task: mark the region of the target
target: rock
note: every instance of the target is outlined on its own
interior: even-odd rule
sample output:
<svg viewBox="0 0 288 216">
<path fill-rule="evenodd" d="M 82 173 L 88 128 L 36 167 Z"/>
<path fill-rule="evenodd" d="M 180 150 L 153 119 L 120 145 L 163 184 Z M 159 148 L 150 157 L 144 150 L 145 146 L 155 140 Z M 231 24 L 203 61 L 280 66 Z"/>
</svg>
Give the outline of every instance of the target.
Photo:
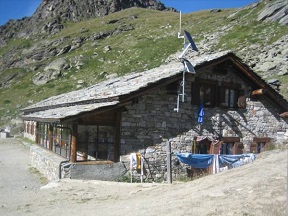
<svg viewBox="0 0 288 216">
<path fill-rule="evenodd" d="M 220 9 L 214 9 L 210 10 L 210 13 L 217 13 L 223 11 Z"/>
<path fill-rule="evenodd" d="M 287 0 L 279 0 L 275 2 L 269 2 L 264 9 L 260 11 L 258 17 L 258 21 L 266 21 L 264 20 L 271 21 L 277 21 L 281 24 L 286 25 L 288 25 L 288 7 Z"/>
<path fill-rule="evenodd" d="M 66 64 L 66 60 L 59 58 L 50 63 L 49 65 L 44 68 L 44 72 L 40 72 L 36 74 L 33 78 L 33 83 L 36 85 L 41 85 L 49 82 L 61 76 L 62 74 L 62 70 L 67 68 L 70 67 Z"/>
<path fill-rule="evenodd" d="M 63 23 L 67 22 L 77 22 L 97 17 L 105 16 L 105 15 L 133 7 L 149 8 L 149 9 L 165 11 L 177 11 L 173 8 L 167 7 L 161 2 L 154 0 L 140 0 L 136 1 L 132 0 L 126 0 L 122 1 L 114 0 L 109 1 L 81 0 L 67 1 L 69 0 L 50 0 L 48 1 L 42 1 L 42 2 L 35 12 L 32 17 L 27 17 L 17 20 L 11 20 L 0 27 L 0 46 L 7 43 L 7 41 L 15 37 L 27 38 L 29 36 L 41 33 L 44 34 L 55 34 L 62 30 L 64 27 Z M 85 34 L 85 29 L 83 31 Z M 43 22 L 47 23 L 42 24 Z"/>
<path fill-rule="evenodd" d="M 70 52 L 82 46 L 83 42 L 85 39 L 80 37 L 81 38 L 77 38 L 73 39 L 71 47 L 69 51 Z"/>
<path fill-rule="evenodd" d="M 60 58 L 58 59 L 57 59 L 53 61 L 47 66 L 44 69 L 44 71 L 54 70 L 55 71 L 60 71 L 67 67 L 67 64 L 65 59 L 61 58 Z"/>
<path fill-rule="evenodd" d="M 68 45 L 64 47 L 59 51 L 60 52 L 56 55 L 58 56 L 66 53 L 69 52 L 70 48 L 71 50 L 71 45 Z"/>
<path fill-rule="evenodd" d="M 52 80 L 53 80 L 61 76 L 61 71 L 46 71 L 48 72 L 37 73 L 32 79 L 33 83 L 36 85 L 42 85 L 51 81 Z"/>
<path fill-rule="evenodd" d="M 107 45 L 106 47 L 105 45 L 103 52 L 105 53 L 111 50 L 112 50 L 111 46 Z"/>
<path fill-rule="evenodd" d="M 79 62 L 76 62 L 75 66 L 77 70 L 81 69 L 83 67 L 84 63 L 81 61 L 77 61 Z"/>
<path fill-rule="evenodd" d="M 8 74 L 5 76 L 1 77 L 0 86 L 0 87 L 9 86 L 10 83 L 14 81 L 13 80 L 20 74 L 16 73 L 10 73 L 12 74 Z"/>
<path fill-rule="evenodd" d="M 111 74 L 107 74 L 106 77 L 108 79 L 118 78 L 117 77 L 119 76 L 115 73 Z"/>
</svg>

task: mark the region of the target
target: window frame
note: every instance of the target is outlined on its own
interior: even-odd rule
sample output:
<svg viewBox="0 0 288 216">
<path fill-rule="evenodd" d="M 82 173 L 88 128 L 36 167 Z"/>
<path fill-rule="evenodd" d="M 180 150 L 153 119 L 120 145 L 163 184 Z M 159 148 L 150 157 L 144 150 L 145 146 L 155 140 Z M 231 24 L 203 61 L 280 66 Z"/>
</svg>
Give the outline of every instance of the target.
<svg viewBox="0 0 288 216">
<path fill-rule="evenodd" d="M 241 92 L 242 91 L 239 84 L 232 84 L 225 82 L 220 82 L 212 80 L 196 79 L 195 80 L 191 85 L 192 85 L 191 92 L 192 90 L 191 97 L 191 104 L 194 105 L 198 105 L 202 104 L 205 107 L 210 108 L 219 107 L 229 109 L 233 109 L 237 110 L 239 108 L 237 102 Z M 202 89 L 207 89 L 209 88 L 210 90 L 210 102 L 205 95 L 205 94 Z M 233 93 L 233 97 L 232 99 L 232 95 Z M 196 92 L 197 94 L 194 93 Z"/>
<path fill-rule="evenodd" d="M 219 86 L 219 94 L 218 105 L 221 107 L 230 109 L 230 108 L 234 109 L 238 109 L 238 107 L 237 102 L 240 94 L 240 90 L 234 87 L 232 87 L 228 85 L 223 85 Z"/>
</svg>

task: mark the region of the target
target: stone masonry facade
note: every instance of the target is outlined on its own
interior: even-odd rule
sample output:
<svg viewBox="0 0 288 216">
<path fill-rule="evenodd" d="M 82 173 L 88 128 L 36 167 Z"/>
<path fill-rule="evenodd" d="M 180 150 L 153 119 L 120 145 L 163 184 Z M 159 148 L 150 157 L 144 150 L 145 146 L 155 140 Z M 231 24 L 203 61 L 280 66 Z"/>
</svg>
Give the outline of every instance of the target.
<svg viewBox="0 0 288 216">
<path fill-rule="evenodd" d="M 177 95 L 167 95 L 165 87 L 150 92 L 144 96 L 137 98 L 133 104 L 126 107 L 127 111 L 122 114 L 121 135 L 121 155 L 129 154 L 133 152 L 141 152 L 144 158 L 146 177 L 149 181 L 160 180 L 165 180 L 166 176 L 166 146 L 168 141 L 171 142 L 172 150 L 172 160 L 175 158 L 177 153 L 191 152 L 192 143 L 195 136 L 213 136 L 218 140 L 221 136 L 230 137 L 239 137 L 245 147 L 242 153 L 249 152 L 249 145 L 252 141 L 254 137 L 268 137 L 272 138 L 273 142 L 277 142 L 277 132 L 284 131 L 288 129 L 287 122 L 277 116 L 277 108 L 265 96 L 265 100 L 260 96 L 258 100 L 254 101 L 249 98 L 250 89 L 244 82 L 231 71 L 224 75 L 215 75 L 212 68 L 197 72 L 197 77 L 208 79 L 220 82 L 223 81 L 234 83 L 239 85 L 247 97 L 246 101 L 247 105 L 245 109 L 231 110 L 218 107 L 212 108 L 204 108 L 205 112 L 203 125 L 200 125 L 197 120 L 199 107 L 191 104 L 191 99 L 193 95 L 191 86 L 193 85 L 194 79 L 193 75 L 189 75 L 186 80 L 185 89 L 185 103 L 180 102 L 180 107 L 179 112 L 174 112 L 177 102 Z M 178 170 L 180 169 L 174 166 L 172 170 Z M 174 177 L 178 177 L 176 171 Z M 181 167 L 182 172 L 186 170 Z"/>
<path fill-rule="evenodd" d="M 174 161 L 177 153 L 191 152 L 192 143 L 196 136 L 212 136 L 216 139 L 223 137 L 239 137 L 244 146 L 243 153 L 248 152 L 250 144 L 254 137 L 268 137 L 272 139 L 272 142 L 277 143 L 277 133 L 288 131 L 287 120 L 279 117 L 277 108 L 274 103 L 264 96 L 260 96 L 255 99 L 250 99 L 251 87 L 238 76 L 235 68 L 231 67 L 224 73 L 215 73 L 214 68 L 208 68 L 197 71 L 195 75 L 186 73 L 185 90 L 185 100 L 183 103 L 180 96 L 179 112 L 175 111 L 177 104 L 177 96 L 182 90 L 181 79 L 178 83 L 180 91 L 172 93 L 167 93 L 167 86 L 162 86 L 134 99 L 130 105 L 126 105 L 121 118 L 121 140 L 120 153 L 122 160 L 116 165 L 127 170 L 120 173 L 130 176 L 129 167 L 129 154 L 141 152 L 144 159 L 144 177 L 145 181 L 165 181 L 167 178 L 167 156 L 166 151 L 168 142 L 171 142 L 172 152 L 172 161 Z M 211 108 L 205 107 L 203 124 L 198 123 L 198 119 L 199 105 L 192 105 L 192 99 L 194 96 L 193 87 L 199 78 L 203 80 L 209 80 L 220 85 L 222 82 L 231 83 L 238 86 L 246 98 L 246 108 L 236 109 L 225 109 L 218 106 Z M 88 155 L 95 156 L 95 144 L 96 130 L 103 142 L 111 144 L 107 151 L 113 153 L 113 149 L 114 131 L 113 127 L 98 126 L 80 126 L 78 127 L 79 133 L 79 145 L 77 150 L 81 151 L 81 143 L 89 142 Z M 172 162 L 173 178 L 178 180 L 181 175 L 186 175 L 186 167 Z M 139 181 L 139 171 L 134 171 L 134 177 Z M 54 175 L 51 179 L 56 178 L 59 168 L 53 170 Z M 31 121 L 28 125 L 33 125 Z"/>
</svg>

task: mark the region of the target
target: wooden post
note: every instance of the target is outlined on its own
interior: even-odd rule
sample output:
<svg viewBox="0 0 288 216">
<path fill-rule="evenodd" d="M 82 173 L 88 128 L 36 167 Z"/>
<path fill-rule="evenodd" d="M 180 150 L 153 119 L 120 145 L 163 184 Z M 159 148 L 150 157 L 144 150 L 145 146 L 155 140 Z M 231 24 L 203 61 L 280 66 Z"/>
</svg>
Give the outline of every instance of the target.
<svg viewBox="0 0 288 216">
<path fill-rule="evenodd" d="M 119 160 L 120 155 L 120 151 L 121 141 L 120 143 L 121 137 L 121 111 L 117 111 L 115 117 L 115 130 L 114 147 L 114 162 L 118 162 Z"/>
<path fill-rule="evenodd" d="M 35 142 L 36 144 L 40 144 L 39 141 L 39 135 L 40 137 L 39 132 L 40 132 L 39 129 L 39 122 L 36 122 L 35 136 Z"/>
<path fill-rule="evenodd" d="M 71 147 L 70 160 L 72 163 L 77 161 L 77 145 L 78 129 L 78 125 L 77 123 L 73 123 L 72 128 L 72 136 Z"/>
<path fill-rule="evenodd" d="M 167 153 L 167 179 L 168 183 L 172 184 L 172 176 L 171 161 L 171 143 L 169 140 L 167 143 L 167 151 L 166 149 Z"/>
<path fill-rule="evenodd" d="M 51 124 L 49 124 L 48 138 L 49 142 L 49 150 L 51 150 L 52 152 L 53 148 L 53 125 Z"/>
</svg>

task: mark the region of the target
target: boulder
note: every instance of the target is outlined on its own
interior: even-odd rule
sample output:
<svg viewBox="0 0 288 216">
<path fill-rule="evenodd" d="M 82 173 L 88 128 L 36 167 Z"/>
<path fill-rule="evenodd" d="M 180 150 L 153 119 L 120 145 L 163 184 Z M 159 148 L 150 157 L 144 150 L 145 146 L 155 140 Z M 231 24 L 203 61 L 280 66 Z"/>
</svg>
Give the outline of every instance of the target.
<svg viewBox="0 0 288 216">
<path fill-rule="evenodd" d="M 49 82 L 61 76 L 62 76 L 62 70 L 63 70 L 69 67 L 68 66 L 65 59 L 59 58 L 50 63 L 49 65 L 44 68 L 44 72 L 38 72 L 33 78 L 33 83 L 36 85 L 41 85 Z"/>
<path fill-rule="evenodd" d="M 17 73 L 10 73 L 12 74 L 7 74 L 7 75 L 2 77 L 0 83 L 0 87 L 8 86 L 19 74 Z"/>
<path fill-rule="evenodd" d="M 53 61 L 47 66 L 44 69 L 44 71 L 47 71 L 45 72 L 53 70 L 54 71 L 60 71 L 67 67 L 67 64 L 65 59 L 61 58 L 57 59 Z"/>
<path fill-rule="evenodd" d="M 264 9 L 260 11 L 258 17 L 258 21 L 277 21 L 281 24 L 286 25 L 288 25 L 288 7 L 287 0 L 279 0 L 275 2 L 269 2 Z"/>
<path fill-rule="evenodd" d="M 53 80 L 61 76 L 61 71 L 48 71 L 46 72 L 41 72 L 40 74 L 40 72 L 35 75 L 32 80 L 35 85 L 42 85 L 51 81 L 52 80 Z"/>
</svg>

